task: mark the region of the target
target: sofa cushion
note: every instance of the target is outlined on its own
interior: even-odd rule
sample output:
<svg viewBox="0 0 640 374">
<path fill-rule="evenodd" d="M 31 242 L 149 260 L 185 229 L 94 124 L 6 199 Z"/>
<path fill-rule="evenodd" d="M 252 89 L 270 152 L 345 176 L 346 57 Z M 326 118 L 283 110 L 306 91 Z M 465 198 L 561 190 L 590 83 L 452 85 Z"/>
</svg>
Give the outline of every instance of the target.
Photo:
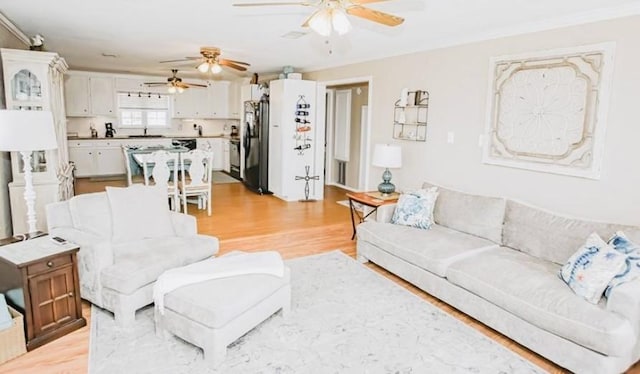
<svg viewBox="0 0 640 374">
<path fill-rule="evenodd" d="M 262 274 L 251 274 L 211 280 L 182 287 L 173 291 L 165 296 L 165 307 L 192 320 L 211 328 L 220 328 L 288 284 L 290 276 L 289 270 L 285 266 L 285 277 L 279 277 Z"/>
<path fill-rule="evenodd" d="M 171 220 L 167 197 L 166 188 L 158 186 L 133 185 L 125 188 L 106 187 L 108 199 L 112 214 L 113 242 L 122 243 L 136 240 L 174 236 L 175 234 Z"/>
<path fill-rule="evenodd" d="M 98 193 L 83 194 L 75 196 L 69 200 L 69 207 L 74 227 L 81 231 L 85 231 L 104 238 L 111 238 L 112 234 L 112 230 L 111 209 L 105 192 Z"/>
<path fill-rule="evenodd" d="M 438 186 L 439 190 L 439 195 L 435 205 L 434 214 L 435 223 L 444 226 L 493 241 L 495 243 L 502 244 L 502 234 L 506 203 L 505 199 L 499 198 L 475 195 L 468 194 L 444 188 Z M 424 183 L 422 187 L 426 189 L 436 185 Z"/>
<path fill-rule="evenodd" d="M 608 239 L 617 231 L 622 230 L 632 239 L 640 237 L 640 228 L 634 227 L 594 222 L 564 217 L 533 207 L 509 200 L 507 205 L 504 228 L 504 245 L 524 252 L 534 256 L 560 264 L 564 264 L 569 258 L 584 242 L 591 233 L 595 232 L 603 238 Z"/>
<path fill-rule="evenodd" d="M 595 305 L 575 295 L 558 276 L 559 265 L 504 247 L 499 247 L 453 263 L 447 271 L 446 275 L 449 281 L 475 294 L 534 325 L 578 344 L 604 354 L 622 357 L 628 354 L 635 344 L 633 329 L 627 320 L 618 314 L 606 310 L 604 302 Z"/>
<path fill-rule="evenodd" d="M 130 294 L 144 286 L 155 282 L 159 275 L 169 269 L 186 265 L 205 259 L 217 253 L 219 244 L 217 238 L 203 235 L 196 236 L 147 239 L 113 246 L 114 256 L 114 264 L 104 269 L 101 274 L 101 279 L 103 286 L 125 294 Z"/>
<path fill-rule="evenodd" d="M 438 225 L 432 225 L 431 230 L 423 230 L 410 227 L 372 221 L 367 221 L 357 226 L 358 241 L 366 241 L 391 254 L 444 278 L 447 267 L 453 262 L 482 250 L 497 246 L 491 241 Z"/>
</svg>

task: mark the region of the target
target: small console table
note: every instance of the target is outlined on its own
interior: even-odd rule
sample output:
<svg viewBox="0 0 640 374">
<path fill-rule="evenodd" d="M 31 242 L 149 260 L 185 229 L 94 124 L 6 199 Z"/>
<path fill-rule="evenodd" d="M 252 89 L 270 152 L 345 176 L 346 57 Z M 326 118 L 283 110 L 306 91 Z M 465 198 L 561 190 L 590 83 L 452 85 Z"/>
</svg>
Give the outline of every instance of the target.
<svg viewBox="0 0 640 374">
<path fill-rule="evenodd" d="M 351 213 L 351 221 L 353 230 L 352 241 L 356 236 L 356 226 L 355 217 L 358 217 L 360 223 L 364 222 L 368 217 L 377 212 L 378 207 L 384 205 L 393 204 L 397 202 L 399 194 L 395 193 L 386 197 L 378 196 L 379 192 L 353 192 L 345 194 L 349 200 L 349 205 Z M 355 202 L 373 209 L 368 212 L 359 212 L 354 203 Z"/>
<path fill-rule="evenodd" d="M 0 292 L 5 294 L 8 303 L 24 315 L 27 350 L 31 350 L 81 327 L 86 325 L 86 321 L 82 316 L 77 263 L 76 255 L 79 249 L 78 245 L 70 243 L 62 245 L 53 243 L 49 236 L 45 236 L 0 246 Z"/>
</svg>

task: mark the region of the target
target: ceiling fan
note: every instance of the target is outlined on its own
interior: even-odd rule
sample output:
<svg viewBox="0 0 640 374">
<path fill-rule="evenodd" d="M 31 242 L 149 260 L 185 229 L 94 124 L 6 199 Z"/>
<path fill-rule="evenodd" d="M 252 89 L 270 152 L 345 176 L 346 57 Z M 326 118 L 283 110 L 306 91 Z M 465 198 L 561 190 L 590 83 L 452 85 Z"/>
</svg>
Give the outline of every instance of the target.
<svg viewBox="0 0 640 374">
<path fill-rule="evenodd" d="M 329 36 L 333 30 L 342 36 L 352 28 L 347 16 L 350 15 L 388 26 L 398 26 L 404 22 L 404 18 L 393 15 L 368 8 L 362 5 L 373 3 L 385 2 L 390 0 L 320 0 L 316 1 L 288 2 L 254 3 L 237 3 L 232 5 L 238 7 L 271 6 L 298 5 L 317 8 L 306 20 L 301 27 L 310 27 L 319 34 L 323 36 Z"/>
<path fill-rule="evenodd" d="M 246 71 L 249 63 L 238 61 L 220 58 L 221 50 L 216 47 L 201 47 L 200 52 L 201 56 L 195 57 L 186 57 L 185 59 L 161 61 L 161 63 L 192 63 L 195 61 L 201 60 L 197 67 L 200 72 L 205 73 L 210 70 L 214 74 L 219 74 L 222 70 L 222 65 L 240 71 Z"/>
<path fill-rule="evenodd" d="M 207 87 L 207 85 L 193 83 L 189 83 L 183 82 L 181 78 L 177 77 L 178 69 L 172 69 L 172 77 L 167 78 L 167 82 L 145 82 L 144 84 L 150 87 L 155 86 L 168 86 L 168 93 L 177 93 L 175 92 L 182 93 L 186 89 L 193 87 Z"/>
</svg>

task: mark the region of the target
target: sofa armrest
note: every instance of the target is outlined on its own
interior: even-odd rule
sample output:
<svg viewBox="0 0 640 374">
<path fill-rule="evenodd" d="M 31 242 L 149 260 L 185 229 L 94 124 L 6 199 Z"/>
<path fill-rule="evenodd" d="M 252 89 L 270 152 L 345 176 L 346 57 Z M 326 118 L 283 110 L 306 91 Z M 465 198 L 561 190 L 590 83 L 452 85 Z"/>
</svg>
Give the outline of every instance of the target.
<svg viewBox="0 0 640 374">
<path fill-rule="evenodd" d="M 171 221 L 176 235 L 181 237 L 185 237 L 192 236 L 197 234 L 197 222 L 195 217 L 185 214 L 174 212 L 170 212 Z"/>
<path fill-rule="evenodd" d="M 632 325 L 636 334 L 640 334 L 640 278 L 635 279 L 635 280 L 618 285 L 612 289 L 607 300 L 606 309 L 619 314 L 626 318 Z"/>
<path fill-rule="evenodd" d="M 376 221 L 380 223 L 390 223 L 396 206 L 397 204 L 393 203 L 395 204 L 389 204 L 378 207 L 376 214 Z"/>
<path fill-rule="evenodd" d="M 67 240 L 80 246 L 78 254 L 78 271 L 80 280 L 81 296 L 95 304 L 102 305 L 101 296 L 101 288 L 100 277 L 102 270 L 114 263 L 114 255 L 111 243 L 108 239 L 83 231 L 70 227 L 57 227 L 50 230 L 50 235 L 54 236 L 58 236 Z"/>
</svg>

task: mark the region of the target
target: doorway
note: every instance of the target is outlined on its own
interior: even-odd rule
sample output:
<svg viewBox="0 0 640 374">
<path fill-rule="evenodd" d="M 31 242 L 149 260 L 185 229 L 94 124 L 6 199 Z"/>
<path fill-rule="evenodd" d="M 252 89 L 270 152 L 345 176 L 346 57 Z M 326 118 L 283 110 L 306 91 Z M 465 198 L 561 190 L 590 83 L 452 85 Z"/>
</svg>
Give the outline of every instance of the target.
<svg viewBox="0 0 640 374">
<path fill-rule="evenodd" d="M 326 123 L 325 152 L 325 184 L 335 185 L 348 190 L 357 191 L 366 191 L 369 166 L 370 109 L 371 85 L 370 78 L 361 78 L 330 82 L 319 82 L 326 85 L 326 112 L 325 119 Z"/>
</svg>

